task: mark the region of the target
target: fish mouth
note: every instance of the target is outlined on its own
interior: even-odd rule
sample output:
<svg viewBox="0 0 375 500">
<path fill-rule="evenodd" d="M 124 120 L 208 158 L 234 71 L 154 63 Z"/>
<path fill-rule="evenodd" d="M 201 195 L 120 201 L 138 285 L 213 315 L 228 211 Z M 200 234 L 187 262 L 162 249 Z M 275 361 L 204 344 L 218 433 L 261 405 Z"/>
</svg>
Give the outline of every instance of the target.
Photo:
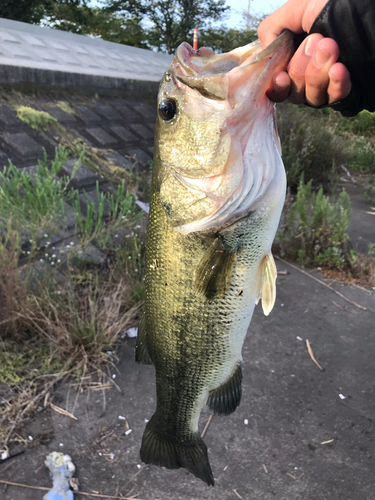
<svg viewBox="0 0 375 500">
<path fill-rule="evenodd" d="M 251 86 L 256 86 L 254 80 L 258 80 L 257 84 L 261 87 L 264 92 L 268 89 L 265 86 L 270 78 L 263 78 L 261 73 L 273 74 L 279 70 L 284 69 L 294 50 L 293 42 L 295 35 L 289 30 L 284 30 L 275 41 L 263 50 L 259 40 L 233 50 L 228 53 L 216 54 L 210 49 L 205 47 L 195 50 L 186 42 L 180 45 L 176 52 L 177 63 L 172 74 L 175 81 L 199 91 L 203 96 L 215 100 L 226 100 L 244 80 L 251 78 Z M 261 71 L 256 71 L 257 66 Z"/>
<path fill-rule="evenodd" d="M 165 203 L 172 207 L 171 214 L 179 214 L 170 219 L 175 230 L 184 234 L 220 228 L 231 221 L 258 209 L 260 200 L 266 206 L 265 195 L 276 190 L 278 199 L 285 194 L 285 173 L 280 154 L 277 132 L 275 126 L 274 105 L 265 94 L 275 73 L 285 68 L 294 51 L 292 31 L 285 31 L 269 46 L 262 51 L 259 41 L 234 50 L 227 54 L 216 54 L 210 49 L 202 48 L 195 52 L 186 42 L 177 49 L 175 59 L 170 70 L 174 83 L 182 91 L 184 112 L 193 122 L 207 124 L 212 117 L 204 115 L 205 98 L 210 100 L 212 110 L 222 110 L 223 121 L 215 125 L 220 131 L 220 137 L 211 156 L 192 156 L 191 162 L 179 162 L 178 157 L 173 159 L 173 166 L 168 162 L 170 168 L 168 185 L 161 195 Z M 184 188 L 176 202 L 172 179 Z M 200 132 L 196 137 L 204 139 L 204 134 Z M 193 143 L 200 147 L 200 139 Z M 197 91 L 203 96 L 197 99 Z M 203 105 L 196 106 L 196 100 Z M 221 154 L 216 154 L 220 147 Z"/>
</svg>

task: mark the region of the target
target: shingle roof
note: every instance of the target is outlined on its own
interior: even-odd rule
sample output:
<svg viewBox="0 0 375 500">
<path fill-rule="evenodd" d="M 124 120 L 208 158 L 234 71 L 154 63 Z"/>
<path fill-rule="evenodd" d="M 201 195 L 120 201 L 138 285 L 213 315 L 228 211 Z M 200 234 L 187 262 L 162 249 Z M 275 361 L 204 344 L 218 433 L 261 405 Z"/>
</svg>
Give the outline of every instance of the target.
<svg viewBox="0 0 375 500">
<path fill-rule="evenodd" d="M 159 81 L 171 62 L 171 56 L 151 51 L 61 31 L 0 18 L 0 67 L 9 68 L 8 73 L 13 73 L 10 67 L 18 68 L 17 75 L 22 75 L 20 68 L 59 73 L 78 75 L 87 75 L 117 79 L 149 81 Z M 0 81 L 7 81 L 7 71 L 1 71 Z"/>
</svg>

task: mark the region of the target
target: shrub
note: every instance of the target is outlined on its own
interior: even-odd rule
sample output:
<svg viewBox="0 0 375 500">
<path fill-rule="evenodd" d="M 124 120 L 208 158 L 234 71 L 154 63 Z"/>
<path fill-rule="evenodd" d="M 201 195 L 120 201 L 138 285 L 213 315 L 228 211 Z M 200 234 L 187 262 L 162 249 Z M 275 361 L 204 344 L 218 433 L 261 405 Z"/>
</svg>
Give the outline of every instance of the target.
<svg viewBox="0 0 375 500">
<path fill-rule="evenodd" d="M 349 165 L 352 170 L 367 174 L 375 174 L 375 146 L 367 138 L 363 137 L 359 137 L 353 144 L 351 148 L 351 154 L 350 161 Z"/>
<path fill-rule="evenodd" d="M 375 129 L 375 113 L 372 113 L 366 110 L 364 110 L 355 116 L 356 117 L 348 118 L 344 117 L 338 114 L 337 119 L 337 133 L 347 133 L 362 136 L 366 136 L 370 137 L 374 135 Z"/>
<path fill-rule="evenodd" d="M 282 254 L 288 257 L 299 261 L 304 264 L 314 264 L 343 269 L 351 267 L 357 258 L 351 248 L 350 240 L 346 232 L 350 221 L 351 210 L 350 205 L 350 198 L 344 190 L 332 201 L 324 195 L 322 186 L 317 192 L 313 192 L 311 180 L 305 185 L 302 175 L 295 200 L 291 205 L 289 210 L 283 216 L 283 221 L 278 234 L 278 240 Z"/>
<path fill-rule="evenodd" d="M 302 173 L 306 181 L 312 180 L 315 185 L 322 185 L 325 191 L 331 189 L 338 177 L 340 165 L 349 161 L 349 149 L 345 139 L 334 134 L 334 126 L 330 127 L 330 121 L 334 122 L 335 118 L 331 116 L 330 110 L 326 109 L 318 110 L 288 104 L 284 104 L 278 107 L 278 129 L 282 146 L 282 155 L 287 175 L 288 184 L 294 192 L 298 186 Z"/>
</svg>

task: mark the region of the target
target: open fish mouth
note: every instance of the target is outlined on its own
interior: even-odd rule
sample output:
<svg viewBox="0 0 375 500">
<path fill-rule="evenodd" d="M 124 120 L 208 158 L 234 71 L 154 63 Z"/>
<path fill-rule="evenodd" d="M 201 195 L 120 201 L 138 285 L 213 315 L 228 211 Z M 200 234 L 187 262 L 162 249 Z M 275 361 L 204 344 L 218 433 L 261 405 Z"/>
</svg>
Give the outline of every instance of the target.
<svg viewBox="0 0 375 500">
<path fill-rule="evenodd" d="M 177 96 L 180 112 L 175 124 L 170 124 L 181 139 L 179 145 L 172 142 L 162 141 L 160 148 L 160 157 L 169 167 L 166 185 L 161 187 L 161 199 L 163 206 L 168 206 L 171 225 L 184 234 L 216 228 L 253 210 L 253 206 L 262 199 L 270 185 L 281 180 L 280 170 L 284 171 L 280 154 L 280 146 L 275 124 L 274 105 L 265 95 L 275 72 L 284 69 L 294 50 L 293 43 L 294 35 L 289 31 L 285 31 L 268 47 L 262 51 L 259 40 L 225 54 L 216 54 L 210 49 L 204 47 L 195 52 L 186 42 L 179 47 L 166 79 L 172 86 L 160 93 L 160 98 Z M 176 195 L 178 188 L 184 193 Z M 190 144 L 190 148 L 185 148 L 186 143 Z"/>
</svg>

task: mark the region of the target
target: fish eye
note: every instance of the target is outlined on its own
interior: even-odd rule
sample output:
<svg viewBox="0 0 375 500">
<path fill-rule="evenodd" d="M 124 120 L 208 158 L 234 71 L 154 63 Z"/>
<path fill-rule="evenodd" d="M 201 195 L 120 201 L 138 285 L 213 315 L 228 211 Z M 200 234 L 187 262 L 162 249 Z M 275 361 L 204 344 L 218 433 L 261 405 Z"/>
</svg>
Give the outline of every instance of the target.
<svg viewBox="0 0 375 500">
<path fill-rule="evenodd" d="M 170 98 L 169 98 L 162 100 L 159 105 L 159 113 L 162 119 L 166 121 L 168 121 L 172 119 L 176 114 L 177 110 L 177 104 L 175 100 Z"/>
</svg>

